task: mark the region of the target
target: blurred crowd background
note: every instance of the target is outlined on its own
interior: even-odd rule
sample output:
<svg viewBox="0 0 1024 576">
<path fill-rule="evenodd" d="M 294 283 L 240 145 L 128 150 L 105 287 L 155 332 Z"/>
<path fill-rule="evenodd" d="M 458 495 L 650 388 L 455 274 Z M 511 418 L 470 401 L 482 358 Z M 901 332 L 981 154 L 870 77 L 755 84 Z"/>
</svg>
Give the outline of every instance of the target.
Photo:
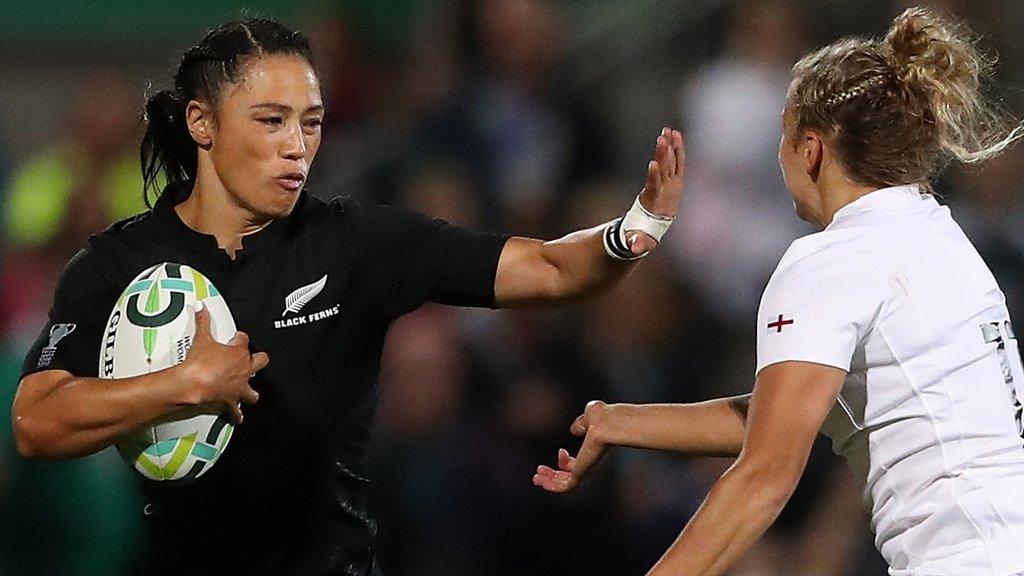
<svg viewBox="0 0 1024 576">
<path fill-rule="evenodd" d="M 554 462 L 558 447 L 578 448 L 567 427 L 587 401 L 684 402 L 747 392 L 752 387 L 754 320 L 761 290 L 789 242 L 813 230 L 795 218 L 776 163 L 781 113 L 791 64 L 806 51 L 848 34 L 880 34 L 907 3 L 899 0 L 346 0 L 293 3 L 285 0 L 150 2 L 140 0 L 79 3 L 9 0 L 0 6 L 0 396 L 9 407 L 23 354 L 43 324 L 59 270 L 90 234 L 143 209 L 138 159 L 143 95 L 167 85 L 181 53 L 211 27 L 248 9 L 307 31 L 314 43 L 328 111 L 323 142 L 308 189 L 325 200 L 341 194 L 413 208 L 467 227 L 550 238 L 624 213 L 640 188 L 656 136 L 663 125 L 681 126 L 687 137 L 686 195 L 679 219 L 663 246 L 614 292 L 594 302 L 556 310 L 497 312 L 428 306 L 394 324 L 380 380 L 381 407 L 372 451 L 381 562 L 389 576 L 642 575 L 674 538 L 730 461 L 615 449 L 591 482 L 569 496 L 548 495 L 530 484 L 536 465 Z M 122 575 L 134 571 L 141 511 L 133 474 L 112 450 L 72 462 L 26 462 L 13 448 L 8 408 L 0 409 L 0 575 Z M 857 576 L 886 573 L 872 543 L 866 511 L 844 465 L 821 440 L 792 502 L 764 540 L 730 574 L 737 576 Z M 1024 146 L 979 169 L 946 171 L 936 188 L 994 271 L 1017 318 L 1024 312 Z M 1011 110 L 1024 111 L 1024 18 L 1019 0 L 959 1 L 934 3 L 966 20 L 1002 58 L 993 88 Z"/>
</svg>

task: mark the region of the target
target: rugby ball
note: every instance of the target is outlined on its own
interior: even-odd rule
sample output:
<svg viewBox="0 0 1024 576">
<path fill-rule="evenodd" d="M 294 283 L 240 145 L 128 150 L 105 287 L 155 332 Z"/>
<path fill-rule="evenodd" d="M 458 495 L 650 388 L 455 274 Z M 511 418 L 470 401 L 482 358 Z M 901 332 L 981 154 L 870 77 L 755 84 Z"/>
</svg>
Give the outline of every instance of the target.
<svg viewBox="0 0 1024 576">
<path fill-rule="evenodd" d="M 201 300 L 210 313 L 212 335 L 217 342 L 226 343 L 236 332 L 235 323 L 224 299 L 211 282 L 195 268 L 175 263 L 162 263 L 146 269 L 133 279 L 122 293 L 109 316 L 99 357 L 99 377 L 109 379 L 139 376 L 169 368 L 184 361 L 191 346 L 195 331 L 195 303 Z M 234 429 L 226 414 L 218 413 L 223 407 L 197 406 L 171 415 L 124 436 L 116 445 L 123 458 L 146 478 L 158 481 L 184 480 L 199 477 L 213 466 L 226 448 Z"/>
</svg>

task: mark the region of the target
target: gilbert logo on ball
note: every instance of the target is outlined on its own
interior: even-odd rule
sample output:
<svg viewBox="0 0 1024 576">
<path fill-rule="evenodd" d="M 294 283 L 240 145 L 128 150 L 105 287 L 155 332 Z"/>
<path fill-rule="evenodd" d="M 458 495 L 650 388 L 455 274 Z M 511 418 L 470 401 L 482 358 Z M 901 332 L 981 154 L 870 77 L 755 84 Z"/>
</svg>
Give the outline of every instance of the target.
<svg viewBox="0 0 1024 576">
<path fill-rule="evenodd" d="M 212 335 L 217 342 L 226 343 L 236 332 L 235 323 L 224 299 L 215 287 L 202 273 L 188 266 L 174 263 L 162 263 L 148 268 L 131 281 L 118 300 L 108 319 L 99 359 L 100 378 L 124 378 L 148 374 L 172 367 L 184 361 L 192 344 L 195 332 L 195 303 L 201 300 L 210 313 Z M 234 428 L 217 406 L 197 406 L 171 415 L 122 438 L 117 447 L 122 456 L 142 475 L 153 480 L 181 480 L 199 477 L 211 468 L 226 448 Z"/>
</svg>

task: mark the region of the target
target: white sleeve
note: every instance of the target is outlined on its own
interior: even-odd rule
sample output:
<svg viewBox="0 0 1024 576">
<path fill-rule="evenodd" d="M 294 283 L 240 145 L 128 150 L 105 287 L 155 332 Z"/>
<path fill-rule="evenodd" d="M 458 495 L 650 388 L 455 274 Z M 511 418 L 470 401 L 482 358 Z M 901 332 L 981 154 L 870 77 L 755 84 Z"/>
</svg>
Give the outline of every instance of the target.
<svg viewBox="0 0 1024 576">
<path fill-rule="evenodd" d="M 856 258 L 845 258 L 837 251 L 825 250 L 792 259 L 792 247 L 774 273 L 763 294 L 757 320 L 757 373 L 769 365 L 785 361 L 802 361 L 826 365 L 849 371 L 854 350 L 871 328 L 885 301 L 886 292 L 877 272 L 858 267 Z"/>
</svg>

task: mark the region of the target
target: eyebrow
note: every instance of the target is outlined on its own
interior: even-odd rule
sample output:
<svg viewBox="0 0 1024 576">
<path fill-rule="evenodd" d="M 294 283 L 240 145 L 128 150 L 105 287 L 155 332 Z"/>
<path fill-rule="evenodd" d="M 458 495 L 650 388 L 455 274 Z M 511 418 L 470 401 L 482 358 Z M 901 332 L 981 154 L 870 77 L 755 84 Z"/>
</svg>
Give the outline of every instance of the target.
<svg viewBox="0 0 1024 576">
<path fill-rule="evenodd" d="M 291 112 L 293 109 L 289 106 L 278 103 L 261 103 L 251 106 L 251 109 L 264 108 L 270 108 L 283 113 Z M 305 112 L 322 112 L 325 107 L 321 104 L 309 107 Z"/>
</svg>

